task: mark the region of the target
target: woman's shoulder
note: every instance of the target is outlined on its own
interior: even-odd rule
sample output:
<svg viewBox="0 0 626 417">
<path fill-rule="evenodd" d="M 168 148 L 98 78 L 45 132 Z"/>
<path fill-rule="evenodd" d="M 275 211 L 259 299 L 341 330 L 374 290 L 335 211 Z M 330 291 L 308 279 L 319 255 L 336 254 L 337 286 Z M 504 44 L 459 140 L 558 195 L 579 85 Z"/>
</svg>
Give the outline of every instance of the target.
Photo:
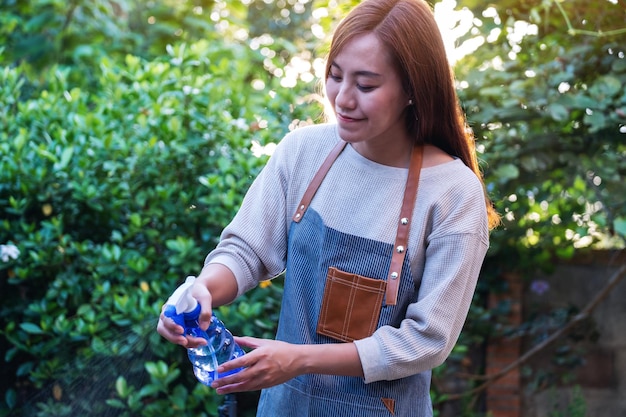
<svg viewBox="0 0 626 417">
<path fill-rule="evenodd" d="M 436 200 L 445 196 L 453 196 L 458 201 L 464 200 L 468 196 L 483 195 L 483 186 L 480 179 L 473 170 L 463 163 L 462 159 L 450 157 L 446 153 L 445 156 L 438 155 L 427 163 L 427 159 L 425 158 L 421 175 L 420 187 L 428 190 L 428 195 Z"/>
<path fill-rule="evenodd" d="M 420 188 L 418 192 L 418 201 L 422 203 L 421 207 L 433 215 L 431 238 L 462 233 L 477 234 L 486 242 L 488 238 L 487 215 L 486 211 L 485 196 L 481 180 L 472 170 L 464 164 L 462 160 L 457 158 L 422 170 L 420 181 Z M 420 203 L 416 205 L 420 208 Z"/>
<path fill-rule="evenodd" d="M 304 160 L 314 161 L 320 158 L 324 158 L 336 144 L 339 139 L 335 125 L 331 124 L 315 124 L 299 127 L 287 133 L 278 144 L 275 153 L 279 154 L 281 158 L 285 158 L 293 163 L 300 163 Z"/>
<path fill-rule="evenodd" d="M 330 124 L 317 124 L 299 127 L 289 132 L 278 142 L 270 160 L 270 165 L 287 172 L 292 172 L 296 169 L 301 175 L 310 170 L 316 170 L 324 159 L 335 145 L 339 139 L 335 126 Z"/>
<path fill-rule="evenodd" d="M 454 161 L 454 158 L 445 152 L 441 149 L 435 146 L 431 145 L 425 145 L 423 149 L 423 159 L 422 168 L 428 168 L 433 167 L 450 162 Z"/>
<path fill-rule="evenodd" d="M 337 132 L 336 125 L 327 123 L 320 124 L 312 124 L 299 127 L 287 133 L 281 142 L 292 147 L 324 147 L 333 146 L 339 139 Z"/>
</svg>

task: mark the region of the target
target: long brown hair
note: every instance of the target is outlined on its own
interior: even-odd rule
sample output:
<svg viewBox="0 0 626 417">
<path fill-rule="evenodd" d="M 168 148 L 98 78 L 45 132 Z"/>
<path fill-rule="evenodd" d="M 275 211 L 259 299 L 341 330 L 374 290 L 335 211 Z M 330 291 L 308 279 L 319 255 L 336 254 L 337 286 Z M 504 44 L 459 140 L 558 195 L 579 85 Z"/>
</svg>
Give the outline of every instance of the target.
<svg viewBox="0 0 626 417">
<path fill-rule="evenodd" d="M 366 0 L 354 8 L 339 24 L 334 33 L 326 65 L 326 80 L 330 72 L 330 67 L 336 56 L 351 39 L 362 34 L 374 33 L 388 49 L 404 82 L 404 87 L 413 104 L 407 108 L 405 117 L 407 130 L 418 144 L 431 144 L 460 159 L 482 180 L 475 149 L 474 137 L 466 123 L 465 116 L 460 106 L 456 91 L 453 72 L 448 61 L 444 44 L 431 7 L 425 0 Z M 494 228 L 499 222 L 499 217 L 486 195 L 489 225 Z"/>
</svg>

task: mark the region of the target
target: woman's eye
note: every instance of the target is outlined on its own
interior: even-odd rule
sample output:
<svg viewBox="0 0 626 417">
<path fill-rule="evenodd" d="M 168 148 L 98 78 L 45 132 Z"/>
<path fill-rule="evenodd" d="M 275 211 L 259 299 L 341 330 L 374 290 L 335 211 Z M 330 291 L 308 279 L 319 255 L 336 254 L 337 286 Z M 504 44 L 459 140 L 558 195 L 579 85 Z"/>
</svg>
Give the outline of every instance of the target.
<svg viewBox="0 0 626 417">
<path fill-rule="evenodd" d="M 330 78 L 334 81 L 341 81 L 341 77 L 338 75 L 331 73 L 329 73 L 329 78 Z"/>
<path fill-rule="evenodd" d="M 373 90 L 376 87 L 371 86 L 357 85 L 357 87 L 360 91 L 364 92 L 368 92 Z"/>
</svg>

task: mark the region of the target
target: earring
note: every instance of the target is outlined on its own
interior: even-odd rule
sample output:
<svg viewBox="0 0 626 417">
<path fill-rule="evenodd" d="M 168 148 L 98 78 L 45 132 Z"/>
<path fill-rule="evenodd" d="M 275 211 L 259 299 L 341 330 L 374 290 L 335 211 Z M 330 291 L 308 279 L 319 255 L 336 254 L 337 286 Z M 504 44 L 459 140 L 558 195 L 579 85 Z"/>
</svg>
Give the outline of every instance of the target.
<svg viewBox="0 0 626 417">
<path fill-rule="evenodd" d="M 412 107 L 413 112 L 415 117 L 415 120 L 418 121 L 417 111 L 415 107 Z M 413 99 L 409 99 L 408 104 L 408 106 L 412 106 L 414 103 Z"/>
</svg>

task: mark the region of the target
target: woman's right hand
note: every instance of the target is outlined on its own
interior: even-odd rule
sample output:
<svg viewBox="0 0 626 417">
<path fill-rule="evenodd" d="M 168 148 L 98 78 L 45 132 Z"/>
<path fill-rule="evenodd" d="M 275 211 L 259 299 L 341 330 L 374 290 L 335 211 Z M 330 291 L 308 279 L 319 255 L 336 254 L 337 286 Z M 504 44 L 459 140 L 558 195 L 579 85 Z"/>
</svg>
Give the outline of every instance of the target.
<svg viewBox="0 0 626 417">
<path fill-rule="evenodd" d="M 164 338 L 173 343 L 181 345 L 188 348 L 192 348 L 202 345 L 206 345 L 206 339 L 195 337 L 185 334 L 185 329 L 180 325 L 175 322 L 172 318 L 165 315 L 165 311 L 166 303 L 162 307 L 157 326 L 157 332 Z M 192 296 L 197 300 L 201 307 L 201 312 L 198 321 L 201 329 L 206 330 L 209 326 L 212 313 L 212 298 L 210 293 L 206 286 L 199 282 L 195 282 L 191 289 Z"/>
<path fill-rule="evenodd" d="M 201 307 L 201 312 L 198 320 L 201 330 L 207 330 L 210 324 L 213 306 L 219 306 L 232 302 L 235 298 L 237 294 L 237 282 L 232 272 L 226 266 L 219 264 L 207 264 L 203 269 L 196 279 L 191 289 L 192 296 L 197 300 Z M 204 339 L 185 335 L 183 327 L 175 323 L 171 318 L 164 315 L 165 306 L 163 306 L 157 326 L 157 332 L 170 342 L 190 348 L 206 344 Z"/>
</svg>

